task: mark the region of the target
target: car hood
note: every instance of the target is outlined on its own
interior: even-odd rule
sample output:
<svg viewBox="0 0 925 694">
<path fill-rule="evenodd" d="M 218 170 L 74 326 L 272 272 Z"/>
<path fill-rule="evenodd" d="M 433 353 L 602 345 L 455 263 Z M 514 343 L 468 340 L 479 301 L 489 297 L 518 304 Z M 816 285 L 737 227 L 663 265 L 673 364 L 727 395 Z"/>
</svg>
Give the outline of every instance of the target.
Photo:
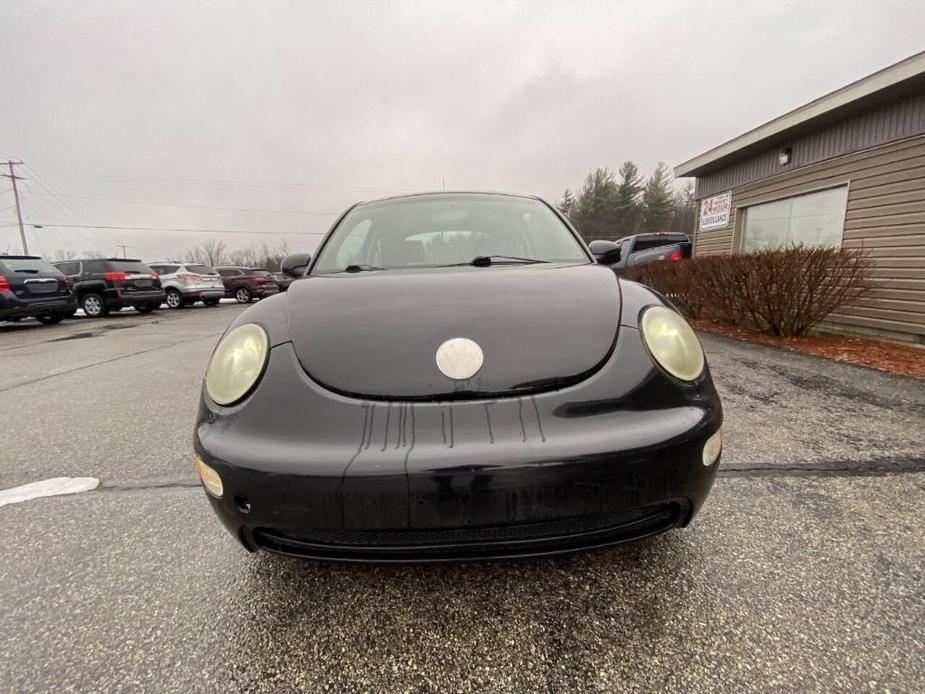
<svg viewBox="0 0 925 694">
<path fill-rule="evenodd" d="M 592 264 L 572 265 L 544 264 L 533 265 L 395 270 L 310 276 L 292 284 L 286 296 L 292 342 L 302 366 L 313 379 L 331 390 L 361 398 L 406 400 L 494 397 L 525 394 L 562 387 L 587 377 L 602 365 L 614 347 L 620 316 L 620 291 L 617 278 L 609 268 Z M 467 380 L 450 379 L 439 370 L 435 355 L 443 342 L 461 336 L 479 344 L 484 358 L 480 370 Z"/>
</svg>

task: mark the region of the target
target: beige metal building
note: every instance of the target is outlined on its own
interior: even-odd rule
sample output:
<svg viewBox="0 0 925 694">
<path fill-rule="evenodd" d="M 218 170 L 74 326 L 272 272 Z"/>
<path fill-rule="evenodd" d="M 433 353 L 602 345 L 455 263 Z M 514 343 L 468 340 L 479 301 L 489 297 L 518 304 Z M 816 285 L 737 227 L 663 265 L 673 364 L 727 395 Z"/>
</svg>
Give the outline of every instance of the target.
<svg viewBox="0 0 925 694">
<path fill-rule="evenodd" d="M 700 212 L 694 238 L 694 255 L 724 254 L 778 246 L 798 242 L 866 249 L 873 263 L 875 288 L 871 296 L 831 317 L 829 326 L 847 332 L 872 333 L 886 337 L 925 343 L 925 51 L 809 103 L 675 167 L 677 177 L 695 177 Z"/>
</svg>

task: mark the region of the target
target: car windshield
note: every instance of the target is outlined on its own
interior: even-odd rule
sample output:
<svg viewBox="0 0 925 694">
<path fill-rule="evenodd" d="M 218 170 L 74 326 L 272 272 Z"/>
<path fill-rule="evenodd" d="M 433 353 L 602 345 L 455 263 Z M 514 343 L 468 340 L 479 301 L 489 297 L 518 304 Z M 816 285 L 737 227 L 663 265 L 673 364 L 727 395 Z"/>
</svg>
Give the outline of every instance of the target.
<svg viewBox="0 0 925 694">
<path fill-rule="evenodd" d="M 57 269 L 41 258 L 8 258 L 0 257 L 0 263 L 7 268 L 9 272 L 20 273 L 57 272 Z"/>
<path fill-rule="evenodd" d="M 194 265 L 187 265 L 185 266 L 188 272 L 205 275 L 215 275 L 219 274 L 212 268 L 204 265 L 192 264 Z"/>
<path fill-rule="evenodd" d="M 313 273 L 343 272 L 348 267 L 355 270 L 445 266 L 470 263 L 477 257 L 491 257 L 502 263 L 533 261 L 581 263 L 590 261 L 578 241 L 565 224 L 544 204 L 536 200 L 511 196 L 447 194 L 400 198 L 357 206 L 346 215 L 321 250 Z"/>
</svg>

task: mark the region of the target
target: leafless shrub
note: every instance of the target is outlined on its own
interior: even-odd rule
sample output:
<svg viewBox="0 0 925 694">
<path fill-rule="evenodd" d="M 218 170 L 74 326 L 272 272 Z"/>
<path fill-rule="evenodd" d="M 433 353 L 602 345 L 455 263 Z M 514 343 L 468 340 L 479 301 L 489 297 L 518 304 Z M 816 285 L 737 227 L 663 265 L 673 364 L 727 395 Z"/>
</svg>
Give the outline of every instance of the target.
<svg viewBox="0 0 925 694">
<path fill-rule="evenodd" d="M 627 277 L 657 290 L 667 298 L 686 316 L 690 318 L 701 318 L 705 305 L 704 296 L 699 287 L 698 278 L 694 272 L 694 263 L 688 261 L 684 262 L 655 262 L 633 268 L 629 271 Z"/>
<path fill-rule="evenodd" d="M 870 288 L 870 265 L 864 254 L 856 250 L 796 245 L 781 249 L 759 251 L 754 253 L 696 258 L 678 263 L 656 263 L 633 269 L 629 276 L 656 289 L 670 298 L 681 311 L 691 318 L 707 317 L 784 336 L 801 336 L 831 313 L 863 296 Z"/>
</svg>

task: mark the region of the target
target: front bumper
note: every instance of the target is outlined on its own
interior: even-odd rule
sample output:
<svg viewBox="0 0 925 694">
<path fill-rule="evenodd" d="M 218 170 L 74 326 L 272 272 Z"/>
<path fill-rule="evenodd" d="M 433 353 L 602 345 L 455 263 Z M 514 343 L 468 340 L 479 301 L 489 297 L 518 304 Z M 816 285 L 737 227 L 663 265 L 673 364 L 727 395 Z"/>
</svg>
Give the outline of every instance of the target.
<svg viewBox="0 0 925 694">
<path fill-rule="evenodd" d="M 304 373 L 289 342 L 273 347 L 260 385 L 243 403 L 229 408 L 218 407 L 203 394 L 195 437 L 196 452 L 223 479 L 224 495 L 208 498 L 225 527 L 247 547 L 312 558 L 357 561 L 436 561 L 533 556 L 615 544 L 687 524 L 700 508 L 714 481 L 717 465 L 702 465 L 703 444 L 722 424 L 722 410 L 708 373 L 692 386 L 679 385 L 653 366 L 636 331 L 622 330 L 610 365 L 581 384 L 554 392 L 492 401 L 415 402 L 372 402 L 343 397 L 323 389 Z"/>
<path fill-rule="evenodd" d="M 104 295 L 104 300 L 108 306 L 128 306 L 154 304 L 159 304 L 163 302 L 165 298 L 165 293 L 163 289 L 159 289 L 128 291 L 121 288 L 115 289 L 107 289 Z"/>
<path fill-rule="evenodd" d="M 182 287 L 178 289 L 186 300 L 197 300 L 220 299 L 225 297 L 225 291 L 223 287 L 206 286 L 202 287 Z"/>
</svg>

